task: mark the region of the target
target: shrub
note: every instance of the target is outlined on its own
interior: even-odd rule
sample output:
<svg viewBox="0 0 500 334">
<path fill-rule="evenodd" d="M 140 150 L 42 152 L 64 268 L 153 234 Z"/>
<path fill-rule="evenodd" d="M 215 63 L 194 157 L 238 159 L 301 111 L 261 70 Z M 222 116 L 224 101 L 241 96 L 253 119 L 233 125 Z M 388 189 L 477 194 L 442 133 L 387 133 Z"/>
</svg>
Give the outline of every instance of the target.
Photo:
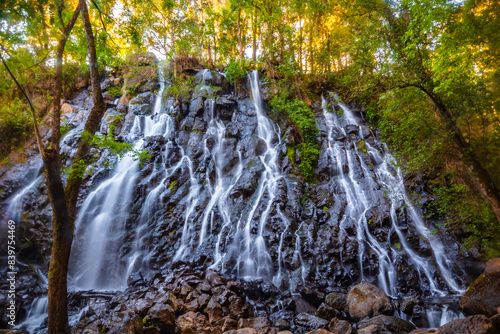
<svg viewBox="0 0 500 334">
<path fill-rule="evenodd" d="M 23 143 L 32 133 L 32 119 L 28 116 L 25 104 L 18 98 L 8 101 L 0 106 L 0 158 L 3 158 L 10 153 L 12 148 Z"/>
<path fill-rule="evenodd" d="M 231 59 L 228 64 L 225 71 L 226 77 L 231 84 L 235 83 L 245 78 L 250 70 L 250 64 L 247 60 L 243 59 L 244 60 L 238 59 Z"/>
</svg>

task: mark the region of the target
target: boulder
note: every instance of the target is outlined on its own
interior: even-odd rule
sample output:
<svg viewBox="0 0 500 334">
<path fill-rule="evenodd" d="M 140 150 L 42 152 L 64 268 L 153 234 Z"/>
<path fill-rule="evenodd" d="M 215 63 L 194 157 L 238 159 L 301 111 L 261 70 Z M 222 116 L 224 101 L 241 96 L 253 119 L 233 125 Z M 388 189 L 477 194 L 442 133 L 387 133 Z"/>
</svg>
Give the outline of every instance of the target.
<svg viewBox="0 0 500 334">
<path fill-rule="evenodd" d="M 204 328 L 206 321 L 206 317 L 200 313 L 189 312 L 183 315 L 182 315 L 177 318 L 177 334 L 194 334 L 198 333 L 198 329 Z"/>
<path fill-rule="evenodd" d="M 344 320 L 340 320 L 336 318 L 335 318 L 331 320 L 331 321 L 328 328 L 332 333 L 337 334 L 356 334 L 357 330 L 348 322 Z"/>
<path fill-rule="evenodd" d="M 394 310 L 391 301 L 384 291 L 383 291 L 372 284 L 367 282 L 363 282 L 352 287 L 347 296 L 347 308 L 350 316 L 353 320 L 358 321 L 367 317 L 375 316 L 381 314 L 392 314 Z"/>
<path fill-rule="evenodd" d="M 500 272 L 500 258 L 493 258 L 495 259 L 490 259 L 490 260 L 486 262 L 484 272 L 486 275 Z"/>
<path fill-rule="evenodd" d="M 153 110 L 153 106 L 149 104 L 133 105 L 131 104 L 129 108 L 130 113 L 131 113 L 135 115 L 149 115 L 151 114 Z"/>
<path fill-rule="evenodd" d="M 206 308 L 205 309 L 205 313 L 208 315 L 210 324 L 211 323 L 213 323 L 221 318 L 223 314 L 221 305 L 218 303 L 216 297 L 212 297 L 208 303 Z"/>
<path fill-rule="evenodd" d="M 324 319 L 329 320 L 336 317 L 340 317 L 340 312 L 329 305 L 325 303 L 322 303 L 317 310 L 316 313 L 317 316 Z"/>
<path fill-rule="evenodd" d="M 131 100 L 130 100 L 129 104 L 132 105 L 136 105 L 149 104 L 153 105 L 155 102 L 155 97 L 153 93 L 149 92 L 145 92 L 138 95 Z"/>
<path fill-rule="evenodd" d="M 402 304 L 401 309 L 402 312 L 408 315 L 410 315 L 413 313 L 413 309 L 415 305 L 421 305 L 422 303 L 422 301 L 416 298 L 412 297 L 405 299 Z"/>
<path fill-rule="evenodd" d="M 130 311 L 126 311 L 118 313 L 115 318 L 117 323 L 117 326 L 110 329 L 107 333 L 110 334 L 143 334 L 143 322 L 140 316 L 129 310 Z"/>
<path fill-rule="evenodd" d="M 157 304 L 150 308 L 145 319 L 150 321 L 154 325 L 160 328 L 162 334 L 174 333 L 176 328 L 175 313 L 174 309 L 170 305 L 166 304 Z"/>
<path fill-rule="evenodd" d="M 482 314 L 490 317 L 500 312 L 500 271 L 494 269 L 492 264 L 485 269 L 488 269 L 488 273 L 484 273 L 469 286 L 460 300 L 459 304 L 462 311 L 465 315 L 471 315 Z"/>
<path fill-rule="evenodd" d="M 373 318 L 361 320 L 358 324 L 358 328 L 361 329 L 375 325 L 379 328 L 388 332 L 396 334 L 406 334 L 414 330 L 415 326 L 411 323 L 405 320 L 398 318 L 390 316 L 383 315 L 379 315 Z"/>
<path fill-rule="evenodd" d="M 333 333 L 324 329 L 318 329 L 305 333 L 308 334 L 333 334 Z"/>
</svg>

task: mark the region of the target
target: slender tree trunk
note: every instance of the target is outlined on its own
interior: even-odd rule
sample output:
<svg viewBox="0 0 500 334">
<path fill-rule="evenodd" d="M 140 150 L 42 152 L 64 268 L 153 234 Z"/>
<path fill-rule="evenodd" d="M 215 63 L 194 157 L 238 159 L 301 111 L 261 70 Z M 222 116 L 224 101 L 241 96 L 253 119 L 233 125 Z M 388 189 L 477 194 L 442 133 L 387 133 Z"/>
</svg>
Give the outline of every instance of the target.
<svg viewBox="0 0 500 334">
<path fill-rule="evenodd" d="M 255 64 L 256 61 L 257 43 L 257 31 L 256 20 L 255 9 L 254 11 L 252 25 L 252 59 Z"/>
<path fill-rule="evenodd" d="M 55 88 L 53 112 L 53 123 L 52 146 L 55 151 L 59 153 L 60 131 L 60 119 L 61 105 L 60 101 L 62 96 L 63 56 L 64 51 L 67 40 L 80 13 L 81 6 L 79 3 L 71 19 L 68 23 L 68 25 L 64 25 L 61 15 L 61 22 L 63 33 L 63 35 L 59 41 L 56 53 L 56 69 Z"/>
<path fill-rule="evenodd" d="M 48 334 L 71 333 L 68 322 L 67 301 L 67 279 L 68 265 L 73 237 L 73 221 L 69 215 L 64 188 L 61 178 L 58 155 L 55 150 L 47 150 L 45 159 L 43 159 L 46 173 L 46 183 L 53 214 L 52 226 L 53 240 L 51 251 L 51 259 L 49 268 L 48 283 Z"/>
<path fill-rule="evenodd" d="M 52 229 L 53 239 L 49 269 L 48 297 L 49 301 L 48 310 L 48 334 L 70 333 L 67 308 L 67 276 L 69 259 L 73 237 L 73 220 L 70 218 L 60 170 L 59 158 L 60 124 L 60 102 L 62 94 L 62 60 L 66 41 L 78 17 L 81 7 L 80 3 L 66 27 L 60 15 L 63 31 L 63 35 L 58 44 L 57 53 L 55 98 L 53 120 L 52 150 L 47 150 L 43 160 L 47 178 L 47 187 L 53 214 Z"/>
<path fill-rule="evenodd" d="M 242 41 L 241 21 L 241 9 L 239 9 L 238 14 L 237 22 L 238 34 L 238 39 L 239 51 L 240 55 L 239 56 L 242 61 L 244 58 L 244 51 Z"/>
<path fill-rule="evenodd" d="M 438 114 L 446 129 L 451 135 L 454 142 L 467 169 L 469 175 L 472 181 L 484 200 L 491 208 L 494 213 L 497 220 L 500 224 L 500 193 L 489 172 L 482 164 L 470 145 L 465 139 L 459 126 L 457 126 L 444 102 L 437 95 L 433 93 L 433 86 L 426 88 L 419 86 L 430 98 L 437 108 Z"/>
<path fill-rule="evenodd" d="M 100 85 L 99 75 L 94 37 L 87 7 L 85 0 L 79 0 L 82 5 L 81 10 L 81 15 L 84 27 L 89 56 L 90 74 L 93 91 L 93 98 L 94 106 L 91 111 L 84 128 L 85 132 L 92 135 L 98 130 L 106 106 L 104 102 Z M 73 168 L 66 186 L 66 192 L 70 217 L 74 220 L 76 216 L 76 205 L 79 191 L 82 180 L 82 176 Z M 79 144 L 77 152 L 73 161 L 73 166 L 82 161 L 86 161 L 88 157 L 91 147 L 90 143 L 82 138 Z"/>
<path fill-rule="evenodd" d="M 299 66 L 301 71 L 303 70 L 303 66 L 302 59 L 303 59 L 302 54 L 303 34 L 303 27 L 302 18 L 300 14 L 299 15 Z"/>
<path fill-rule="evenodd" d="M 212 53 L 210 43 L 208 46 L 208 58 L 209 56 L 208 62 L 211 68 L 214 68 L 214 63 L 212 57 Z"/>
</svg>

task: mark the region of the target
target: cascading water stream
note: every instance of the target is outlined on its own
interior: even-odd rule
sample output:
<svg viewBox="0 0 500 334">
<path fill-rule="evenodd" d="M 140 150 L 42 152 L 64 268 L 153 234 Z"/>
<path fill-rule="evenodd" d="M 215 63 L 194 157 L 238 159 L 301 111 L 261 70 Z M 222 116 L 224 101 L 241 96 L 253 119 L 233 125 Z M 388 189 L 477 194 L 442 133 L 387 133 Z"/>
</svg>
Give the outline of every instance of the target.
<svg viewBox="0 0 500 334">
<path fill-rule="evenodd" d="M 28 180 L 26 186 L 13 195 L 11 197 L 8 201 L 7 218 L 13 220 L 18 223 L 20 222 L 23 213 L 22 211 L 23 201 L 29 193 L 30 193 L 40 184 L 43 179 L 43 175 L 40 175 L 42 168 L 42 159 L 37 159 L 31 168 L 30 167 L 24 178 Z"/>
<path fill-rule="evenodd" d="M 347 202 L 346 211 L 340 223 L 341 232 L 340 237 L 341 242 L 347 238 L 355 238 L 348 235 L 345 228 L 349 219 L 354 220 L 356 227 L 356 239 L 359 245 L 358 256 L 362 279 L 364 278 L 363 262 L 365 255 L 365 245 L 377 255 L 379 266 L 378 283 L 385 292 L 394 297 L 400 294 L 397 284 L 395 262 L 396 257 L 401 254 L 405 254 L 419 273 L 421 280 L 425 277 L 427 284 L 433 295 L 447 295 L 439 286 L 433 274 L 434 268 L 428 259 L 419 255 L 411 248 L 398 222 L 396 210 L 405 205 L 409 217 L 420 235 L 428 240 L 440 275 L 449 290 L 458 293 L 464 292 L 450 274 L 451 260 L 447 258 L 443 251 L 443 245 L 437 237 L 432 238 L 429 229 L 425 227 L 421 216 L 406 194 L 404 186 L 404 180 L 398 167 L 394 165 L 394 160 L 383 143 L 378 143 L 385 147 L 385 154 L 381 153 L 366 141 L 364 142 L 374 167 L 372 172 L 354 143 L 346 139 L 343 145 L 333 138 L 335 133 L 341 133 L 347 139 L 346 127 L 353 124 L 359 128 L 358 135 L 364 140 L 362 127 L 346 104 L 338 103 L 344 112 L 341 118 L 329 110 L 327 101 L 323 98 L 323 112 L 328 129 L 328 153 L 337 166 L 337 179 L 345 193 Z M 391 231 L 396 233 L 400 247 L 395 247 L 389 238 L 386 242 L 380 242 L 370 232 L 366 215 L 367 211 L 377 205 L 377 199 L 372 190 L 381 187 L 390 201 Z M 360 175 L 354 175 L 358 162 L 361 168 Z M 367 183 L 367 187 L 360 187 L 361 180 Z M 344 173 L 344 166 L 348 167 L 348 172 Z M 344 162 L 341 157 L 345 157 Z"/>
<path fill-rule="evenodd" d="M 174 261 L 184 259 L 189 257 L 190 251 L 202 247 L 209 237 L 214 226 L 214 217 L 217 213 L 222 219 L 221 230 L 216 240 L 213 268 L 217 267 L 220 264 L 223 257 L 221 250 L 223 242 L 223 234 L 231 223 L 231 209 L 228 200 L 234 186 L 240 177 L 242 172 L 241 157 L 241 152 L 238 151 L 239 160 L 234 174 L 225 173 L 224 168 L 225 157 L 224 153 L 226 142 L 226 126 L 223 121 L 218 118 L 216 112 L 216 105 L 214 99 L 208 99 L 205 103 L 205 109 L 208 109 L 208 128 L 203 142 L 204 148 L 203 150 L 202 165 L 207 166 L 213 163 L 215 172 L 215 178 L 212 184 L 210 175 L 211 169 L 206 168 L 205 175 L 206 186 L 210 199 L 206 205 L 202 215 L 199 236 L 197 243 L 194 242 L 193 234 L 195 231 L 195 222 L 190 219 L 195 206 L 198 201 L 201 189 L 196 180 L 191 172 L 191 186 L 189 194 L 191 204 L 187 208 L 185 215 L 185 220 L 181 238 L 181 244 L 174 257 Z M 205 83 L 205 75 L 210 70 L 204 70 L 201 74 L 201 90 L 209 89 L 209 85 Z"/>
<path fill-rule="evenodd" d="M 339 103 L 344 115 L 340 117 L 331 110 L 326 99 L 322 97 L 323 112 L 328 130 L 328 155 L 336 164 L 336 179 L 345 194 L 347 206 L 340 222 L 339 242 L 343 242 L 347 239 L 356 240 L 358 244 L 358 259 L 361 275 L 361 279 L 365 279 L 364 262 L 367 251 L 371 251 L 377 256 L 379 268 L 377 279 L 380 287 L 390 296 L 397 297 L 402 295 L 397 280 L 396 260 L 400 256 L 405 256 L 419 274 L 421 286 L 435 296 L 444 296 L 450 293 L 459 295 L 464 291 L 451 273 L 452 261 L 444 252 L 444 246 L 437 236 L 433 236 L 425 225 L 421 215 L 406 194 L 402 172 L 394 163 L 394 159 L 388 152 L 387 146 L 374 138 L 375 146 L 369 143 L 364 137 L 364 129 L 352 112 L 346 105 Z M 372 191 L 381 188 L 390 203 L 390 214 L 391 226 L 386 241 L 380 241 L 370 232 L 369 223 L 366 217 L 367 212 L 377 206 L 380 199 Z M 420 255 L 411 247 L 402 228 L 399 224 L 397 211 L 402 208 L 406 209 L 408 221 L 412 223 L 419 235 L 427 241 L 432 251 L 432 259 Z M 351 132 L 365 142 L 368 159 L 362 155 L 356 144 L 348 138 Z M 346 228 L 353 221 L 356 231 L 355 236 L 349 235 Z M 333 138 L 340 133 L 345 138 L 343 142 Z M 444 284 L 440 284 L 434 275 L 436 271 Z M 436 327 L 436 320 L 429 319 L 429 324 Z M 392 232 L 396 234 L 397 242 L 391 239 Z M 353 133 L 352 125 L 358 127 L 358 131 Z M 374 146 L 383 147 L 383 154 Z M 440 317 L 434 314 L 431 318 Z"/>
<path fill-rule="evenodd" d="M 242 221 L 238 222 L 238 230 L 235 236 L 235 244 L 239 254 L 237 261 L 238 276 L 249 279 L 262 278 L 272 278 L 274 272 L 271 257 L 267 251 L 263 234 L 267 219 L 273 207 L 275 194 L 278 189 L 278 182 L 282 177 L 278 164 L 278 153 L 277 148 L 281 143 L 280 135 L 270 120 L 264 116 L 263 105 L 258 79 L 258 72 L 254 70 L 249 75 L 248 81 L 251 89 L 251 97 L 254 104 L 257 118 L 257 132 L 258 136 L 265 144 L 265 150 L 259 157 L 261 162 L 264 166 L 264 170 L 259 181 L 259 185 L 252 199 L 253 205 L 247 216 L 246 221 Z M 253 236 L 251 232 L 252 224 L 255 218 L 256 211 L 262 203 L 264 207 L 263 211 L 258 219 L 257 235 Z"/>
<path fill-rule="evenodd" d="M 71 254 L 73 267 L 72 278 L 76 287 L 80 289 L 104 289 L 115 290 L 125 288 L 129 271 L 135 261 L 130 260 L 125 263 L 122 259 L 121 249 L 125 232 L 125 226 L 128 219 L 133 190 L 137 179 L 140 162 L 133 155 L 129 154 L 118 161 L 111 177 L 103 182 L 87 196 L 79 211 L 76 223 L 76 235 Z M 171 118 L 162 109 L 162 97 L 164 86 L 163 66 L 159 66 L 160 87 L 153 112 L 153 116 L 135 116 L 134 123 L 128 137 L 133 143 L 133 150 L 140 150 L 144 142 L 143 138 L 156 135 L 168 136 L 172 122 Z M 132 251 L 131 258 L 137 257 L 138 247 L 140 240 L 139 236 Z M 144 225 L 140 223 L 136 228 L 136 235 L 140 235 Z"/>
</svg>

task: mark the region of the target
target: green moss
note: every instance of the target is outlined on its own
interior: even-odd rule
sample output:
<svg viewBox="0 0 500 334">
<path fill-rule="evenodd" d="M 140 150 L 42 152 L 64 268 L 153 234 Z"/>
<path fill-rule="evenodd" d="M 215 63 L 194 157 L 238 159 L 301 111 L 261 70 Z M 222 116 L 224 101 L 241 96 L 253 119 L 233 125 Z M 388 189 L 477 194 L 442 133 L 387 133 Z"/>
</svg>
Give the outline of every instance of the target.
<svg viewBox="0 0 500 334">
<path fill-rule="evenodd" d="M 368 154 L 365 141 L 363 140 L 359 140 L 361 141 L 358 141 L 356 145 L 358 149 L 358 151 L 360 151 L 367 155 Z"/>
<path fill-rule="evenodd" d="M 291 162 L 293 167 L 297 166 L 295 164 L 296 152 L 295 148 L 288 146 L 287 147 L 287 156 Z"/>
<path fill-rule="evenodd" d="M 176 181 L 175 180 L 171 182 L 169 186 L 169 189 L 172 190 L 173 190 L 176 184 Z"/>
</svg>

